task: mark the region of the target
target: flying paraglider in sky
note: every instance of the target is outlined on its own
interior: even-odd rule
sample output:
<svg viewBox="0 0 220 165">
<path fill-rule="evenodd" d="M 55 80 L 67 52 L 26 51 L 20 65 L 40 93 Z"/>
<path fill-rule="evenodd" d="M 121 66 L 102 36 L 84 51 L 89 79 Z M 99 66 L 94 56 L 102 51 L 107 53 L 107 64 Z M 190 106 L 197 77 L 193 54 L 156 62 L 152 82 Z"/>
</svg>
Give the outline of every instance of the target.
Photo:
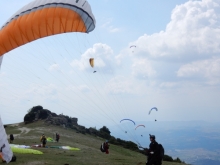
<svg viewBox="0 0 220 165">
<path fill-rule="evenodd" d="M 151 110 L 149 111 L 149 115 L 150 115 L 152 110 L 154 110 L 158 111 L 159 110 L 155 107 L 151 108 Z"/>
<path fill-rule="evenodd" d="M 72 32 L 76 32 L 89 33 L 95 29 L 95 19 L 92 13 L 91 8 L 89 4 L 86 0 L 77 1 L 69 0 L 62 1 L 58 0 L 46 0 L 42 1 L 34 0 L 14 14 L 3 26 L 0 31 L 0 56 L 16 48 L 33 41 L 41 38 L 63 33 Z"/>
<path fill-rule="evenodd" d="M 129 121 L 133 123 L 135 126 L 135 122 L 133 120 L 129 119 L 123 119 L 119 122 L 121 123 L 123 121 Z"/>
<path fill-rule="evenodd" d="M 94 66 L 94 58 L 90 58 L 89 61 L 91 67 L 93 68 Z"/>
<path fill-rule="evenodd" d="M 145 125 L 138 125 L 135 129 L 135 130 L 139 127 L 144 127 L 145 129 Z"/>
<path fill-rule="evenodd" d="M 136 45 L 131 45 L 130 48 L 135 47 L 136 49 Z"/>
<path fill-rule="evenodd" d="M 136 49 L 136 45 L 132 45 L 131 44 L 130 49 L 132 49 L 133 54 L 134 52 L 135 47 Z"/>
<path fill-rule="evenodd" d="M 94 58 L 90 58 L 89 61 L 91 67 L 94 68 Z M 98 71 L 93 71 L 93 73 L 96 73 Z"/>
</svg>

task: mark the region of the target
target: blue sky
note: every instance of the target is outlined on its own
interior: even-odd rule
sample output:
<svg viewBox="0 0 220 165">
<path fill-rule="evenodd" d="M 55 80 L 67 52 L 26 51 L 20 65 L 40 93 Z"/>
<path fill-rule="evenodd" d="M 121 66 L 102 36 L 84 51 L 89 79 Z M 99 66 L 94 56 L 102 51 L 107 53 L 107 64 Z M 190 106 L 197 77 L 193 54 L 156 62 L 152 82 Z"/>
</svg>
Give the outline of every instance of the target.
<svg viewBox="0 0 220 165">
<path fill-rule="evenodd" d="M 98 126 L 116 124 L 123 118 L 131 118 L 136 121 L 172 121 L 204 120 L 209 121 L 219 121 L 220 109 L 219 97 L 220 87 L 220 39 L 219 35 L 220 15 L 220 2 L 216 0 L 188 1 L 180 0 L 176 1 L 170 0 L 165 1 L 153 0 L 143 1 L 119 0 L 89 0 L 90 4 L 97 23 L 94 31 L 89 34 L 71 33 L 50 37 L 30 43 L 5 54 L 0 73 L 0 113 L 4 123 L 21 122 L 28 109 L 36 105 L 40 105 L 59 114 L 63 113 L 75 117 L 79 117 L 79 123 L 88 126 Z M 9 0 L 0 2 L 0 26 L 15 12 L 31 0 Z M 90 68 L 87 60 L 91 57 L 95 57 L 95 69 Z M 153 107 L 157 107 L 158 111 L 149 116 L 148 111 Z M 136 48 L 128 48 L 132 45 L 136 45 Z M 94 69 L 98 72 L 93 74 Z"/>
</svg>

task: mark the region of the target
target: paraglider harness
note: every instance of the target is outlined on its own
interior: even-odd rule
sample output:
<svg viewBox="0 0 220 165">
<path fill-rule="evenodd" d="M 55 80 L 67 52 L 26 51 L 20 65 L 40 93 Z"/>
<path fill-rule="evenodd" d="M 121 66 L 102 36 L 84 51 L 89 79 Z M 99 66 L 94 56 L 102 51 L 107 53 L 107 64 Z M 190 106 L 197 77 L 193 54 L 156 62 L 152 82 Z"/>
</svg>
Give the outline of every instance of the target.
<svg viewBox="0 0 220 165">
<path fill-rule="evenodd" d="M 163 144 L 158 144 L 158 155 L 161 161 L 162 160 L 163 160 L 164 155 L 165 151 L 163 146 L 161 145 Z"/>
<path fill-rule="evenodd" d="M 101 152 L 105 153 L 104 152 L 107 154 L 109 154 L 109 150 L 107 149 L 109 149 L 109 145 L 108 142 L 103 142 L 105 143 L 102 143 L 100 148 Z"/>
<path fill-rule="evenodd" d="M 105 143 L 102 143 L 100 149 L 101 152 L 105 152 Z"/>
</svg>

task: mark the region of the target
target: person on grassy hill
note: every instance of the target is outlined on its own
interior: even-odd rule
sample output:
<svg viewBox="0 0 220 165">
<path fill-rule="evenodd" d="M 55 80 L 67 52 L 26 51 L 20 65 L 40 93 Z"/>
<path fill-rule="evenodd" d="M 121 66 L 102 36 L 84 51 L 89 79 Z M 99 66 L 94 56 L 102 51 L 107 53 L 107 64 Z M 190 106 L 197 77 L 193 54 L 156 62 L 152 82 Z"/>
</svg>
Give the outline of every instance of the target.
<svg viewBox="0 0 220 165">
<path fill-rule="evenodd" d="M 56 142 L 59 142 L 60 136 L 60 135 L 56 133 Z"/>
<path fill-rule="evenodd" d="M 13 134 L 10 134 L 10 144 L 13 143 L 14 139 L 14 138 Z"/>
<path fill-rule="evenodd" d="M 46 145 L 47 140 L 45 135 L 43 134 L 41 137 L 40 142 L 41 140 L 42 146 L 43 147 L 47 146 Z"/>
<path fill-rule="evenodd" d="M 104 149 L 106 154 L 109 154 L 109 146 L 108 141 L 107 139 L 105 143 L 104 141 Z"/>
<path fill-rule="evenodd" d="M 42 139 L 44 135 L 43 133 L 42 136 L 40 137 L 40 141 L 42 144 Z"/>
<path fill-rule="evenodd" d="M 165 151 L 162 145 L 163 144 L 158 144 L 155 139 L 155 136 L 154 135 L 150 135 L 150 140 L 151 142 L 149 146 L 149 150 L 148 148 L 144 148 L 140 146 L 138 147 L 144 149 L 144 152 L 145 150 L 147 156 L 147 160 L 146 165 L 162 165 L 162 161 L 164 156 Z"/>
<path fill-rule="evenodd" d="M 147 165 L 161 165 L 162 161 L 160 159 L 159 153 L 160 154 L 158 150 L 159 146 L 157 142 L 156 143 L 156 139 L 155 135 L 150 135 L 150 139 L 151 143 L 150 143 L 148 151 L 147 149 L 147 154 L 148 158 L 146 164 Z"/>
</svg>

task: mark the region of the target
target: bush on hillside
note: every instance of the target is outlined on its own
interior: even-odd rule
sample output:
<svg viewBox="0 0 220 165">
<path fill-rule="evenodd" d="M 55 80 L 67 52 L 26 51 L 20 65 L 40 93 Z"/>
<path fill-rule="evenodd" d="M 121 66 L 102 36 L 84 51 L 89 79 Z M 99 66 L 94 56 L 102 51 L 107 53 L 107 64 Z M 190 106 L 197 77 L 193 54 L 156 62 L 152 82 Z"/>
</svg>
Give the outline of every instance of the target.
<svg viewBox="0 0 220 165">
<path fill-rule="evenodd" d="M 41 119 L 46 119 L 48 117 L 49 111 L 49 110 L 42 109 L 39 113 L 39 116 L 37 116 Z"/>
<path fill-rule="evenodd" d="M 107 127 L 105 126 L 103 126 L 99 131 L 98 137 L 99 136 L 105 139 L 110 139 L 111 137 L 110 133 L 111 133 Z"/>
<path fill-rule="evenodd" d="M 173 160 L 173 158 L 172 157 L 168 155 L 164 155 L 163 159 L 164 161 L 168 161 L 172 162 Z"/>
<path fill-rule="evenodd" d="M 177 158 L 172 161 L 174 162 L 182 163 L 182 162 L 177 156 Z"/>
<path fill-rule="evenodd" d="M 28 113 L 30 114 L 26 114 L 24 118 L 24 120 L 25 124 L 33 122 L 35 119 L 35 114 L 33 113 Z"/>
</svg>

